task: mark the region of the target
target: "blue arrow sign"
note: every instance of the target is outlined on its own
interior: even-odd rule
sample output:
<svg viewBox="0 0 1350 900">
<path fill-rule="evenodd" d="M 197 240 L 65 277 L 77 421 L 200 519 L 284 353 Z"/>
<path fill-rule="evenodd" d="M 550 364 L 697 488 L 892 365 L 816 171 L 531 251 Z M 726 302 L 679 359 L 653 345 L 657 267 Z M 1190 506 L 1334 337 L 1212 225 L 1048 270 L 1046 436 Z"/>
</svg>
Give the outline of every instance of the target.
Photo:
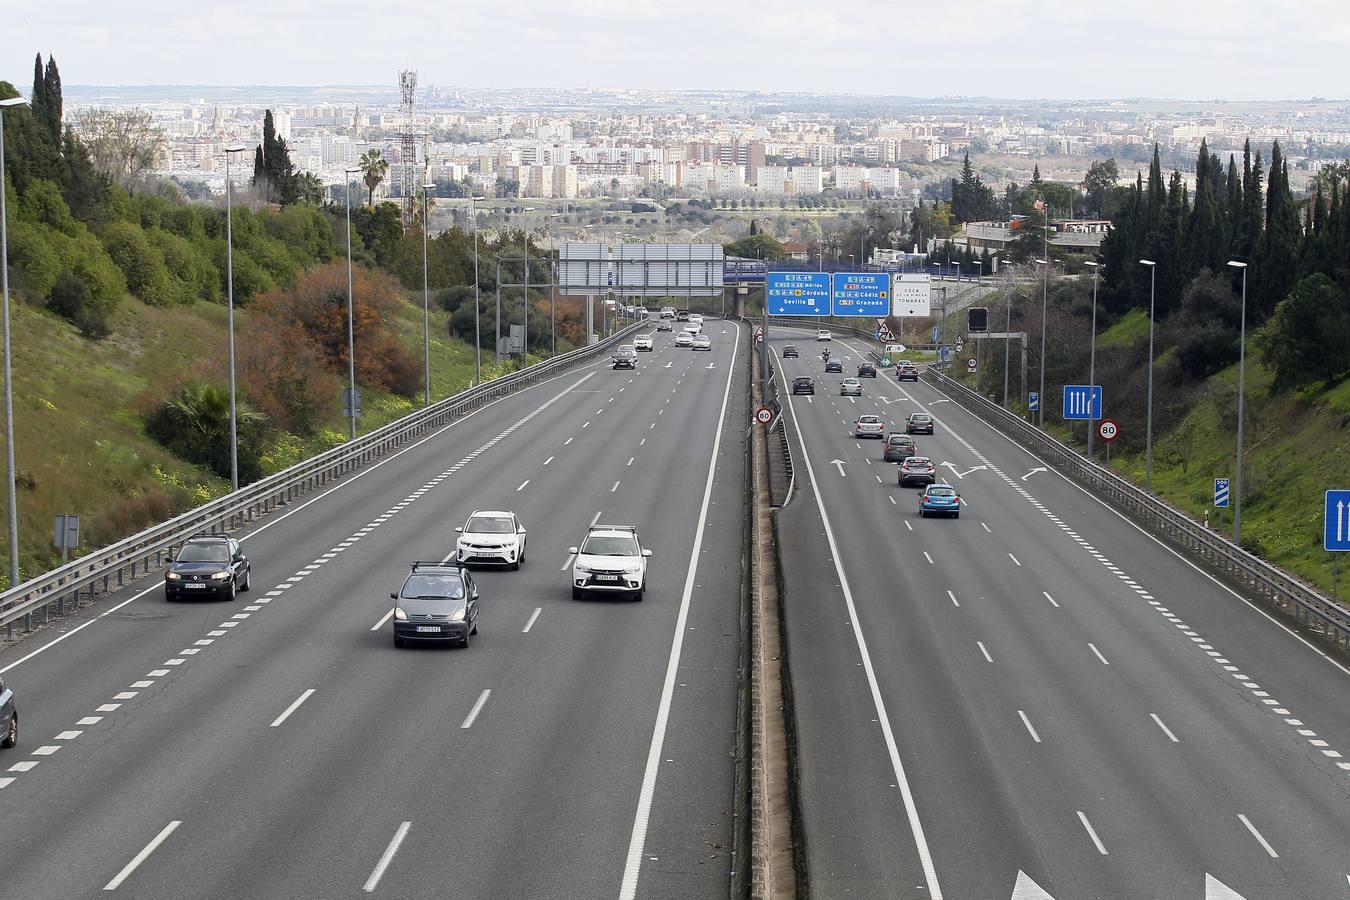
<svg viewBox="0 0 1350 900">
<path fill-rule="evenodd" d="M 1098 420 L 1102 418 L 1102 386 L 1063 385 L 1063 418 L 1067 420 Z"/>
<path fill-rule="evenodd" d="M 1326 490 L 1325 513 L 1324 548 L 1328 551 L 1350 551 L 1350 490 Z"/>
<path fill-rule="evenodd" d="M 766 296 L 769 315 L 828 315 L 830 311 L 830 274 L 821 272 L 767 272 L 766 277 Z"/>
<path fill-rule="evenodd" d="M 891 281 L 889 273 L 835 273 L 833 277 L 832 308 L 834 316 L 888 316 L 891 310 Z"/>
<path fill-rule="evenodd" d="M 1214 482 L 1214 504 L 1215 508 L 1228 508 L 1230 505 L 1230 480 L 1227 478 L 1216 478 Z"/>
<path fill-rule="evenodd" d="M 1032 412 L 1039 411 L 1040 399 L 1038 392 L 1029 392 L 1028 397 L 1028 410 Z"/>
</svg>

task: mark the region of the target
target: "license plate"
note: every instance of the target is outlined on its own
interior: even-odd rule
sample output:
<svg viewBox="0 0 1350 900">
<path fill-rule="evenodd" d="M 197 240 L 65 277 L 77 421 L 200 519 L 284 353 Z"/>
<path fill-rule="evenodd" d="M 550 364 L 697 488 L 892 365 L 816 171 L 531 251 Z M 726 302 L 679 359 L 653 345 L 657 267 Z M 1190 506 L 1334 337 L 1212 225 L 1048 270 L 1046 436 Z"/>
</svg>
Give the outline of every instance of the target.
<svg viewBox="0 0 1350 900">
<path fill-rule="evenodd" d="M 595 578 L 597 581 L 616 582 L 620 580 L 618 575 L 603 575 L 596 575 Z"/>
<path fill-rule="evenodd" d="M 208 586 L 203 583 L 188 583 L 183 586 L 188 589 L 204 589 Z"/>
<path fill-rule="evenodd" d="M 441 626 L 416 626 L 416 631 L 420 633 L 437 633 L 441 632 Z"/>
</svg>

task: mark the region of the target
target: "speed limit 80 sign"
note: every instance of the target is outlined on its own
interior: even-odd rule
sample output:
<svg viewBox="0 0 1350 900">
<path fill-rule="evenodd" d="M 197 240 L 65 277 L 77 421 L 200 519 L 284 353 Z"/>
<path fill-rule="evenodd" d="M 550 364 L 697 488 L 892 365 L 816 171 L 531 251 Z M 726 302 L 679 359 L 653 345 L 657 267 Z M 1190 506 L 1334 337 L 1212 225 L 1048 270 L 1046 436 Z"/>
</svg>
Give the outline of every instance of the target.
<svg viewBox="0 0 1350 900">
<path fill-rule="evenodd" d="M 762 425 L 768 425 L 773 419 L 773 411 L 768 407 L 761 407 L 756 410 L 755 417 L 756 422 Z"/>
<path fill-rule="evenodd" d="M 1104 441 L 1111 442 L 1118 438 L 1120 431 L 1118 423 L 1114 420 L 1105 418 L 1100 420 L 1097 426 L 1097 432 L 1099 437 Z"/>
</svg>

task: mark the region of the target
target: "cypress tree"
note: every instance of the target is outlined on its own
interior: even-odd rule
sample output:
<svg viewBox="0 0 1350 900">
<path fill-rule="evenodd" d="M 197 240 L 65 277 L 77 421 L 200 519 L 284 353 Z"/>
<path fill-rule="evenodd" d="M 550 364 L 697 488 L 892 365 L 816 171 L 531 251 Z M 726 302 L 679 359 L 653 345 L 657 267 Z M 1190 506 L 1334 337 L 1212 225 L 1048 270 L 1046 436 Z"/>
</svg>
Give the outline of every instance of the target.
<svg viewBox="0 0 1350 900">
<path fill-rule="evenodd" d="M 44 119 L 49 133 L 55 145 L 60 146 L 62 135 L 63 102 L 61 80 L 54 57 L 48 56 L 43 79 L 44 85 Z"/>
<path fill-rule="evenodd" d="M 1206 141 L 1202 139 L 1197 162 L 1195 181 L 1195 201 L 1194 210 L 1185 223 L 1183 251 L 1184 259 L 1180 274 L 1187 281 L 1204 268 L 1217 269 L 1219 222 L 1211 172 L 1212 161 L 1208 151 Z"/>
<path fill-rule="evenodd" d="M 33 86 L 29 102 L 30 110 L 36 120 L 43 123 L 47 122 L 46 105 L 46 84 L 42 58 L 39 52 L 35 57 Z"/>
</svg>

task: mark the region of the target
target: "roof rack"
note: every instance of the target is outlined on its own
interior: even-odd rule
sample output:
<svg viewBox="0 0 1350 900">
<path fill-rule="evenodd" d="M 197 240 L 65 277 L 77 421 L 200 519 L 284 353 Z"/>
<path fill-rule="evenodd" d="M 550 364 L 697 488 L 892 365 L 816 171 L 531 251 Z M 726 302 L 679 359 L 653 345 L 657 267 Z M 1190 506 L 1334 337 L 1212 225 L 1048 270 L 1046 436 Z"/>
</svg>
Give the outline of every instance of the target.
<svg viewBox="0 0 1350 900">
<path fill-rule="evenodd" d="M 461 567 L 457 563 L 438 560 L 422 560 L 411 562 L 411 567 L 414 571 L 421 567 L 440 567 L 457 569 Z"/>
<path fill-rule="evenodd" d="M 624 531 L 631 532 L 635 534 L 637 530 L 637 526 L 633 525 L 620 525 L 592 524 L 588 530 L 591 531 Z"/>
</svg>

